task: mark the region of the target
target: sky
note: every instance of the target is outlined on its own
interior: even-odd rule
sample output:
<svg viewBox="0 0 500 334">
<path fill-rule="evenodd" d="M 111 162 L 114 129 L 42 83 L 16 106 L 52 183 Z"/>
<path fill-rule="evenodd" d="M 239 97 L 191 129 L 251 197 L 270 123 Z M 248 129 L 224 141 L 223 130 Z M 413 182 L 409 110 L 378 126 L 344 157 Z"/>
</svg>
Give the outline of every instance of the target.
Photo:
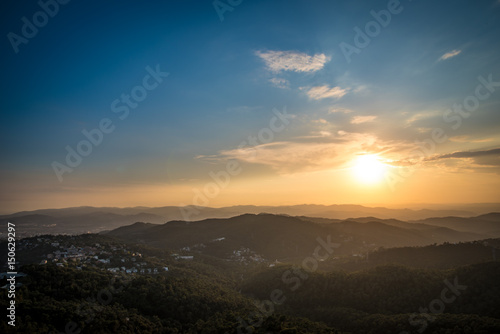
<svg viewBox="0 0 500 334">
<path fill-rule="evenodd" d="M 90 1 L 44 0 L 38 1 L 5 1 L 0 5 L 1 109 L 0 212 L 79 206 L 141 206 L 196 205 L 217 207 L 244 204 L 267 205 L 314 204 L 382 204 L 388 207 L 405 203 L 435 203 L 500 202 L 500 11 L 500 0 L 306 1 L 221 0 L 217 1 Z"/>
</svg>

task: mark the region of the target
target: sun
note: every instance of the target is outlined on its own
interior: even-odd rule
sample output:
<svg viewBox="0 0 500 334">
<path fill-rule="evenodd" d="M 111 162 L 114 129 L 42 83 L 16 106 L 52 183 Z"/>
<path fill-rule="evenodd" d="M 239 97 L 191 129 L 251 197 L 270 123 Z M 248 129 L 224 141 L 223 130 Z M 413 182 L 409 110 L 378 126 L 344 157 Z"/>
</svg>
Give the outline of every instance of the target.
<svg viewBox="0 0 500 334">
<path fill-rule="evenodd" d="M 358 156 L 354 163 L 353 170 L 354 175 L 359 182 L 366 184 L 374 184 L 379 182 L 383 180 L 386 170 L 386 166 L 380 159 L 377 155 L 368 154 Z"/>
</svg>

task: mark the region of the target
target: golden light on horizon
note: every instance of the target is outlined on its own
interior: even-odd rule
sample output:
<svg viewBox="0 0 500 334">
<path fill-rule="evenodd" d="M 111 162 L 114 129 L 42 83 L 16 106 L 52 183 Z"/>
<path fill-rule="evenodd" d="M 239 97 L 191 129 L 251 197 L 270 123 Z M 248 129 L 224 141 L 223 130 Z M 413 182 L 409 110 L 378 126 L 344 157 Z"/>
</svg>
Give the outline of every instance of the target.
<svg viewBox="0 0 500 334">
<path fill-rule="evenodd" d="M 365 154 L 357 157 L 354 163 L 352 170 L 353 174 L 357 181 L 364 184 L 374 184 L 382 182 L 387 169 L 386 165 L 382 162 L 378 156 L 373 154 Z"/>
</svg>

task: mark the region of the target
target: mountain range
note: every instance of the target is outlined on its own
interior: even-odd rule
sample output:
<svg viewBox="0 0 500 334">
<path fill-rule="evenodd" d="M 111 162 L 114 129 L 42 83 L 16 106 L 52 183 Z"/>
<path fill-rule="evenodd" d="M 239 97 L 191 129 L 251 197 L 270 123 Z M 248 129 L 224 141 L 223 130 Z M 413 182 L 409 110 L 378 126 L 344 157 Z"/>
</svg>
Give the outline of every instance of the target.
<svg viewBox="0 0 500 334">
<path fill-rule="evenodd" d="M 24 211 L 0 216 L 0 225 L 10 221 L 22 227 L 18 230 L 21 236 L 27 236 L 39 234 L 67 234 L 96 233 L 139 222 L 159 224 L 174 220 L 186 220 L 197 221 L 210 218 L 228 218 L 248 213 L 253 214 L 265 213 L 294 216 L 302 216 L 342 220 L 354 218 L 359 222 L 359 217 L 379 217 L 370 220 L 384 219 L 388 225 L 398 223 L 389 219 L 408 221 L 451 228 L 455 221 L 461 221 L 459 231 L 476 233 L 497 234 L 498 229 L 488 221 L 486 216 L 478 225 L 481 231 L 468 229 L 470 218 L 495 211 L 500 212 L 500 204 L 479 204 L 463 206 L 449 206 L 432 210 L 426 209 L 392 209 L 380 207 L 369 207 L 358 205 L 305 205 L 283 206 L 235 206 L 218 208 L 202 207 L 178 207 L 174 206 L 156 207 L 128 207 L 124 208 L 108 207 L 78 207 L 58 209 L 46 209 L 31 211 Z M 186 218 L 183 212 L 197 213 Z M 462 220 L 454 219 L 456 217 L 464 218 Z M 450 217 L 448 218 L 434 218 L 436 217 Z"/>
</svg>

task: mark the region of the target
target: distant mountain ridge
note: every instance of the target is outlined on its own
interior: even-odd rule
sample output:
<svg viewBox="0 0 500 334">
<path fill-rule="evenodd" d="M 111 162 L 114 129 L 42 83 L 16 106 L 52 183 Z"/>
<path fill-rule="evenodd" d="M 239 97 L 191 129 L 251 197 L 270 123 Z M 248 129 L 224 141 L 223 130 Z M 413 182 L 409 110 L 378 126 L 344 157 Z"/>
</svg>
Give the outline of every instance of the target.
<svg viewBox="0 0 500 334">
<path fill-rule="evenodd" d="M 303 215 L 328 218 L 342 219 L 371 216 L 375 216 L 381 218 L 392 218 L 406 220 L 414 220 L 435 217 L 451 216 L 468 217 L 497 210 L 500 211 L 500 204 L 496 205 L 492 204 L 489 210 L 474 211 L 470 210 L 448 209 L 444 210 L 414 209 L 393 209 L 382 207 L 370 207 L 359 205 L 344 204 L 340 205 L 325 205 L 305 204 L 303 205 L 279 206 L 266 206 L 242 205 L 217 208 L 205 207 L 196 207 L 197 214 L 193 214 L 191 220 L 196 220 L 208 218 L 225 218 L 246 213 L 262 213 L 285 214 L 296 216 Z M 153 207 L 143 207 L 145 206 L 119 208 L 120 207 L 99 207 L 84 206 L 80 207 L 75 207 L 56 209 L 44 209 L 29 211 L 23 211 L 7 215 L 0 215 L 0 219 L 11 218 L 33 214 L 39 214 L 53 216 L 63 216 L 88 214 L 98 212 L 103 212 L 112 213 L 120 215 L 132 215 L 142 213 L 148 213 L 163 217 L 165 221 L 172 220 L 185 220 L 179 207 L 175 206 Z M 189 211 L 190 206 L 186 206 L 184 211 Z"/>
<path fill-rule="evenodd" d="M 477 213 L 473 212 L 449 209 L 445 210 L 432 210 L 392 209 L 377 207 L 367 207 L 359 205 L 294 205 L 292 206 L 236 206 L 219 208 L 197 207 L 197 214 L 190 217 L 191 221 L 215 218 L 229 218 L 248 213 L 253 214 L 267 213 L 271 214 L 308 217 L 312 220 L 317 219 L 343 220 L 352 219 L 359 222 L 368 219 L 372 221 L 382 221 L 386 224 L 401 227 L 408 227 L 404 221 L 411 221 L 415 229 L 423 227 L 416 224 L 432 225 L 454 229 L 462 232 L 477 233 L 483 233 L 490 237 L 497 235 L 500 231 L 495 224 L 497 217 L 495 213 L 488 213 L 478 218 Z M 158 224 L 176 220 L 184 220 L 181 208 L 173 206 L 157 207 L 152 208 L 143 206 L 122 208 L 108 207 L 94 207 L 85 206 L 61 209 L 46 209 L 20 212 L 9 215 L 0 216 L 0 224 L 10 221 L 18 224 L 23 228 L 19 229 L 20 236 L 26 236 L 40 234 L 66 234 L 95 233 L 113 229 L 140 221 Z M 472 216 L 477 218 L 479 230 L 472 229 L 467 225 Z M 455 226 L 453 221 L 464 222 Z M 192 209 L 192 207 L 184 207 L 184 211 Z M 487 207 L 493 208 L 497 206 L 493 204 Z M 434 217 L 450 217 L 448 222 L 445 218 Z"/>
<path fill-rule="evenodd" d="M 467 218 L 461 217 L 435 217 L 409 222 L 412 223 L 418 223 L 451 228 L 458 231 L 469 232 L 474 232 L 486 234 L 493 236 L 500 234 L 500 212 L 492 212 L 487 214 Z"/>
</svg>

